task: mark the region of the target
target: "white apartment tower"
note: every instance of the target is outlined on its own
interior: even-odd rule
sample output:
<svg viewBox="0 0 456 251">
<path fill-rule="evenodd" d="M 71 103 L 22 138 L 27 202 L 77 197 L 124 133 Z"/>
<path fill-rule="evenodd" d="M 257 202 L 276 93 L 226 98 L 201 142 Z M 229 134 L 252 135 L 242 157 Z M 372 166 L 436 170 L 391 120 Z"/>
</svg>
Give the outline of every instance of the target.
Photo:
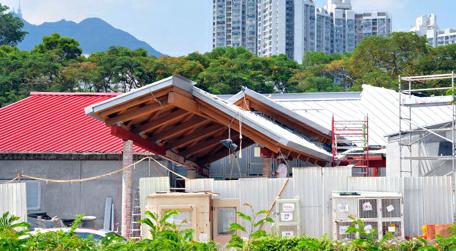
<svg viewBox="0 0 456 251">
<path fill-rule="evenodd" d="M 327 4 L 325 7 L 332 17 L 333 27 L 332 37 L 333 41 L 333 46 L 332 53 L 340 53 L 349 52 L 353 50 L 356 46 L 355 33 L 355 14 L 351 7 L 351 0 L 328 0 Z"/>
<path fill-rule="evenodd" d="M 213 0 L 213 48 L 224 47 L 242 47 L 246 48 L 253 53 L 257 53 L 257 5 L 256 0 Z"/>
<path fill-rule="evenodd" d="M 258 38 L 257 42 L 258 46 L 258 56 L 268 56 L 280 54 L 287 54 L 289 58 L 293 58 L 293 38 L 294 34 L 293 17 L 294 13 L 293 0 L 257 0 L 258 12 L 258 25 L 257 29 L 258 33 Z"/>
<path fill-rule="evenodd" d="M 446 28 L 448 29 L 439 29 L 437 22 L 437 17 L 433 14 L 417 17 L 415 26 L 410 30 L 421 36 L 426 36 L 427 40 L 430 45 L 434 47 L 451 44 L 456 44 L 456 29 Z"/>
<path fill-rule="evenodd" d="M 300 63 L 302 60 L 305 53 L 306 52 L 315 50 L 316 42 L 316 9 L 313 0 L 295 0 L 294 3 L 294 56 L 294 60 Z"/>
<path fill-rule="evenodd" d="M 314 0 L 213 0 L 213 47 L 244 47 L 260 56 L 270 56 L 280 54 L 284 54 L 300 63 L 306 52 L 311 51 L 320 51 L 328 54 L 333 53 L 343 53 L 352 51 L 363 37 L 375 35 L 388 35 L 391 31 L 391 18 L 386 12 L 369 12 L 356 14 L 352 9 L 350 0 L 329 0 L 324 8 L 316 8 Z"/>
</svg>

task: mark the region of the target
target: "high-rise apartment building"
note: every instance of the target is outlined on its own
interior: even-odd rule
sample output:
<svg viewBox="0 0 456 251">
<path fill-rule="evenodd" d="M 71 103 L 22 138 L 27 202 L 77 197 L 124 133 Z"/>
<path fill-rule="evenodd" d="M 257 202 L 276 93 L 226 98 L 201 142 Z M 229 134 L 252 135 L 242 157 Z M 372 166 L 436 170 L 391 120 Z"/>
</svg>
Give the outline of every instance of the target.
<svg viewBox="0 0 456 251">
<path fill-rule="evenodd" d="M 309 51 L 320 51 L 326 53 L 341 53 L 353 51 L 359 41 L 365 37 L 375 35 L 388 35 L 391 31 L 391 19 L 386 12 L 369 12 L 357 14 L 353 11 L 350 0 L 329 0 L 324 8 L 317 8 L 313 0 L 213 0 L 214 12 L 213 47 L 244 47 L 260 56 L 268 56 L 280 54 L 284 54 L 300 63 L 305 53 Z"/>
<path fill-rule="evenodd" d="M 315 51 L 325 52 L 323 53 L 329 54 L 333 53 L 333 39 L 332 41 L 333 24 L 332 17 L 326 9 L 320 8 L 316 8 L 316 20 L 315 43 Z"/>
<path fill-rule="evenodd" d="M 327 4 L 325 7 L 330 14 L 332 18 L 333 24 L 333 31 L 332 36 L 333 42 L 333 46 L 332 53 L 342 53 L 351 51 L 355 48 L 356 44 L 355 35 L 355 14 L 353 10 L 352 12 L 351 1 L 349 0 L 328 0 Z"/>
<path fill-rule="evenodd" d="M 293 45 L 294 49 L 293 53 L 293 57 L 297 62 L 301 62 L 304 54 L 308 51 L 314 51 L 316 42 L 316 8 L 313 0 L 294 0 L 294 38 Z"/>
<path fill-rule="evenodd" d="M 385 12 L 366 12 L 364 13 L 355 14 L 356 30 L 356 44 L 358 44 L 363 38 L 371 36 L 385 36 L 389 35 L 392 31 L 391 30 L 392 25 L 391 22 L 391 17 Z"/>
<path fill-rule="evenodd" d="M 415 26 L 410 30 L 421 36 L 426 36 L 428 43 L 429 44 L 434 47 L 451 44 L 456 44 L 456 29 L 451 29 L 449 28 L 440 30 L 437 24 L 437 17 L 433 14 L 417 17 Z"/>
<path fill-rule="evenodd" d="M 257 51 L 257 0 L 213 0 L 213 48 L 224 47 L 242 47 L 246 48 L 255 54 Z"/>
<path fill-rule="evenodd" d="M 258 48 L 257 54 L 260 56 L 268 56 L 280 54 L 287 54 L 289 58 L 293 58 L 293 51 L 294 23 L 293 17 L 294 11 L 293 0 L 257 0 L 258 16 L 257 15 L 258 23 L 257 29 L 258 33 L 258 38 L 257 42 Z"/>
</svg>

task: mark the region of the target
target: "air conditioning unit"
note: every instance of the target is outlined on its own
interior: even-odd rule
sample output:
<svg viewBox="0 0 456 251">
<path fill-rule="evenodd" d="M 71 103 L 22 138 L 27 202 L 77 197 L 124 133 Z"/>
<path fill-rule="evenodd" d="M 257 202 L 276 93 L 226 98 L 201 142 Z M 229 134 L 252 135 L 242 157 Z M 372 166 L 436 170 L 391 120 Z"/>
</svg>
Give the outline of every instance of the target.
<svg viewBox="0 0 456 251">
<path fill-rule="evenodd" d="M 397 238 L 404 238 L 404 227 L 403 206 L 402 195 L 398 193 L 376 192 L 365 192 L 357 191 L 355 192 L 332 192 L 332 235 L 333 239 L 342 240 L 353 239 L 359 237 L 355 234 L 346 232 L 348 228 L 353 222 L 352 217 L 363 220 L 365 224 L 365 232 L 376 231 L 380 240 L 385 234 L 390 233 Z"/>
<path fill-rule="evenodd" d="M 278 235 L 284 237 L 291 237 L 300 235 L 301 231 L 300 230 L 300 206 L 298 197 L 291 199 L 278 199 L 276 202 L 276 218 L 274 224 L 274 232 Z"/>
</svg>

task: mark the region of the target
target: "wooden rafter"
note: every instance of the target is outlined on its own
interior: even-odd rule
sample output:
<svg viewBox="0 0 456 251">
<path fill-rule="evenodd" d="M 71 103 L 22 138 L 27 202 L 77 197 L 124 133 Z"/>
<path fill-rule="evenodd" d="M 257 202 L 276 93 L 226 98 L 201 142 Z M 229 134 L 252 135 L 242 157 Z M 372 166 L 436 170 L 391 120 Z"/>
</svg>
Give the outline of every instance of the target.
<svg viewBox="0 0 456 251">
<path fill-rule="evenodd" d="M 105 123 L 109 126 L 113 125 L 119 122 L 124 122 L 145 116 L 146 116 L 159 110 L 168 107 L 169 105 L 166 99 L 164 100 L 160 100 L 157 102 L 153 102 L 144 106 L 135 108 L 132 108 L 128 110 L 110 118 L 106 119 Z"/>
<path fill-rule="evenodd" d="M 184 155 L 186 159 L 188 159 L 193 156 L 197 155 L 201 155 L 201 153 L 205 153 L 210 152 L 217 146 L 218 146 L 222 145 L 221 141 L 228 138 L 228 132 L 225 131 L 221 134 L 212 136 L 212 137 L 207 138 L 204 140 L 200 141 L 193 146 L 188 148 L 184 151 L 182 153 L 183 157 Z M 234 138 L 238 135 L 233 135 Z"/>
<path fill-rule="evenodd" d="M 208 164 L 218 160 L 228 155 L 228 149 L 224 147 L 217 151 L 218 152 L 206 154 L 205 156 L 200 156 L 197 158 L 195 160 L 196 163 Z M 243 149 L 255 143 L 255 142 L 247 138 L 244 138 L 242 144 L 242 149 Z M 236 143 L 239 147 L 239 139 L 234 140 L 235 145 Z"/>
<path fill-rule="evenodd" d="M 191 135 L 185 136 L 172 142 L 169 142 L 166 144 L 175 149 L 178 149 L 188 145 L 196 141 L 198 141 L 204 138 L 209 137 L 222 131 L 226 128 L 222 126 L 217 124 L 211 124 L 213 125 L 202 127 L 200 127 L 196 132 Z"/>
<path fill-rule="evenodd" d="M 276 153 L 278 152 L 280 148 L 278 145 L 278 143 L 271 139 L 269 139 L 255 130 L 251 128 L 244 124 L 242 126 L 243 134 L 260 144 L 263 145 L 272 151 Z M 239 131 L 239 121 L 231 119 L 229 116 L 220 114 L 220 112 L 218 112 L 213 108 L 209 106 L 205 105 L 200 105 L 200 111 L 214 118 L 221 123 L 227 125 L 227 126 L 231 124 L 231 128 L 236 131 Z"/>
<path fill-rule="evenodd" d="M 98 115 L 106 119 L 109 115 L 125 110 L 126 110 L 135 106 L 152 101 L 158 100 L 165 95 L 169 93 L 170 89 L 171 88 L 166 88 L 164 89 L 159 91 L 153 94 L 148 94 L 130 101 L 111 107 L 108 109 L 98 112 Z"/>
<path fill-rule="evenodd" d="M 184 110 L 178 109 L 174 111 L 169 113 L 164 114 L 161 116 L 157 118 L 153 119 L 146 123 L 134 129 L 134 132 L 141 134 L 143 134 L 152 131 L 157 128 L 161 126 L 168 125 L 175 123 L 184 117 L 188 115 L 188 112 Z"/>
<path fill-rule="evenodd" d="M 182 123 L 172 127 L 170 127 L 157 134 L 154 135 L 155 138 L 161 141 L 163 141 L 168 140 L 181 135 L 186 132 L 194 128 L 210 123 L 210 121 L 201 118 L 197 116 L 193 116 L 188 120 Z"/>
</svg>

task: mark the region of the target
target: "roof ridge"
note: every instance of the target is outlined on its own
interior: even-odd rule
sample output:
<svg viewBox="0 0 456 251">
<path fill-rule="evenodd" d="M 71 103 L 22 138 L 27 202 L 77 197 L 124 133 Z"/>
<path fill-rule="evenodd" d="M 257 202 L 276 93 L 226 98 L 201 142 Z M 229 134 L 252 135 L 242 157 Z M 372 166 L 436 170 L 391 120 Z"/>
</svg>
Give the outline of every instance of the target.
<svg viewBox="0 0 456 251">
<path fill-rule="evenodd" d="M 32 92 L 31 91 L 30 96 L 116 96 L 120 94 L 121 93 L 113 92 Z"/>
</svg>

